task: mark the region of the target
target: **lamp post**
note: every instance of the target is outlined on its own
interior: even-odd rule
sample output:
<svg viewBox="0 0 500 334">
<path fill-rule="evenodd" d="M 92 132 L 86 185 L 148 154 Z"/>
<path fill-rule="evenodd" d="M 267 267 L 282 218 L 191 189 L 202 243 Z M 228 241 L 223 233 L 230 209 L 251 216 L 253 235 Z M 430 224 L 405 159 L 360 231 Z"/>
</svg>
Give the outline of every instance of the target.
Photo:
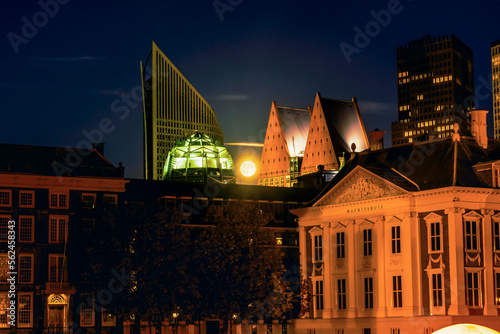
<svg viewBox="0 0 500 334">
<path fill-rule="evenodd" d="M 160 313 L 156 313 L 154 314 L 153 315 L 153 324 L 155 327 L 155 334 L 161 334 L 162 316 L 162 314 Z"/>
<path fill-rule="evenodd" d="M 172 334 L 177 334 L 178 319 L 179 313 L 175 312 L 172 315 L 173 318 L 172 327 L 173 325 L 172 330 Z"/>
</svg>

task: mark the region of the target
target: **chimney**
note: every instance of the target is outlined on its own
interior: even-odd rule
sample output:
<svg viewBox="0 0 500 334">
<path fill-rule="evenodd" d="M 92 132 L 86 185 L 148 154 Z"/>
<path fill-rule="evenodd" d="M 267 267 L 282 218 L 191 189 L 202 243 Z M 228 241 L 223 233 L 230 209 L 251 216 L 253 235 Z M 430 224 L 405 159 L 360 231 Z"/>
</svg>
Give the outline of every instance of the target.
<svg viewBox="0 0 500 334">
<path fill-rule="evenodd" d="M 370 143 L 370 150 L 374 151 L 375 150 L 380 150 L 384 148 L 384 142 L 383 140 L 385 132 L 376 128 L 375 130 L 368 132 Z"/>
<path fill-rule="evenodd" d="M 471 131 L 472 135 L 480 146 L 487 149 L 488 144 L 487 129 L 487 125 L 486 116 L 488 112 L 487 110 L 470 110 L 471 124 Z"/>
</svg>

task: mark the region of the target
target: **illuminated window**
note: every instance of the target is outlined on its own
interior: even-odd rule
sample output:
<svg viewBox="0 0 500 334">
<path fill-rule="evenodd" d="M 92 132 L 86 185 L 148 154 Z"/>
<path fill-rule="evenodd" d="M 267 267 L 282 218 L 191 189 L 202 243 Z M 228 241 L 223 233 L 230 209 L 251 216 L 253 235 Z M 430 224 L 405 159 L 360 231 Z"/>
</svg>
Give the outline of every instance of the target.
<svg viewBox="0 0 500 334">
<path fill-rule="evenodd" d="M 278 245 L 282 245 L 283 243 L 283 238 L 281 233 L 276 233 L 276 244 Z"/>
<path fill-rule="evenodd" d="M 465 240 L 466 238 L 465 246 L 466 250 L 471 250 L 475 251 L 478 250 L 478 237 L 479 239 L 478 230 L 478 221 L 474 220 L 466 220 L 465 223 Z"/>
<path fill-rule="evenodd" d="M 52 243 L 63 243 L 67 241 L 67 218 L 65 217 L 54 216 L 50 216 L 49 221 L 49 242 Z"/>
<path fill-rule="evenodd" d="M 103 203 L 105 207 L 109 206 L 113 206 L 117 205 L 117 195 L 115 194 L 104 194 L 103 197 Z"/>
<path fill-rule="evenodd" d="M 12 194 L 11 190 L 0 190 L 0 207 L 10 207 L 11 205 L 11 194 Z"/>
<path fill-rule="evenodd" d="M 19 268 L 18 266 L 19 274 L 19 283 L 33 283 L 33 254 L 21 254 L 23 255 L 19 255 Z"/>
<path fill-rule="evenodd" d="M 372 254 L 372 230 L 370 229 L 367 229 L 363 230 L 363 255 L 366 256 L 371 256 Z"/>
<path fill-rule="evenodd" d="M 493 233 L 494 247 L 494 251 L 496 252 L 500 252 L 500 221 L 497 220 L 493 222 Z"/>
<path fill-rule="evenodd" d="M 372 309 L 373 307 L 374 294 L 373 293 L 373 277 L 365 277 L 364 280 L 364 308 L 367 309 Z"/>
<path fill-rule="evenodd" d="M 55 282 L 53 283 L 62 282 L 66 282 L 67 277 L 66 279 L 65 259 L 63 255 L 61 254 L 50 254 L 49 257 L 49 282 Z"/>
<path fill-rule="evenodd" d="M 32 191 L 20 190 L 19 195 L 19 207 L 33 208 L 34 206 L 34 191 Z"/>
<path fill-rule="evenodd" d="M 59 194 L 53 193 L 51 194 L 50 195 L 50 208 L 67 208 L 67 195 L 65 194 Z"/>
<path fill-rule="evenodd" d="M 495 275 L 495 303 L 496 305 L 500 305 L 500 272 L 496 272 Z"/>
<path fill-rule="evenodd" d="M 9 301 L 8 294 L 6 293 L 0 293 L 0 328 L 5 328 L 9 327 L 7 315 L 7 308 L 10 302 Z"/>
<path fill-rule="evenodd" d="M 322 253 L 322 235 L 315 235 L 314 238 L 314 259 L 319 262 L 323 260 Z"/>
<path fill-rule="evenodd" d="M 319 280 L 315 282 L 315 296 L 314 294 L 315 300 L 315 304 L 316 310 L 323 310 L 324 307 L 323 302 L 323 281 L 321 280 Z"/>
<path fill-rule="evenodd" d="M 11 216 L 5 216 L 7 215 L 3 216 L 0 216 L 0 242 L 6 242 L 8 239 L 8 235 L 9 227 L 8 223 L 11 219 Z"/>
<path fill-rule="evenodd" d="M 32 293 L 23 293 L 19 292 L 18 297 L 18 320 L 17 322 L 18 326 L 23 328 L 32 327 L 32 318 L 33 314 L 32 305 Z"/>
<path fill-rule="evenodd" d="M 432 305 L 435 307 L 439 307 L 443 306 L 443 291 L 442 278 L 442 274 L 438 273 L 439 274 L 432 274 Z"/>
<path fill-rule="evenodd" d="M 339 232 L 336 234 L 337 240 L 337 258 L 345 258 L 345 233 L 343 232 Z"/>
<path fill-rule="evenodd" d="M 20 216 L 19 219 L 19 242 L 34 242 L 34 217 L 32 216 Z"/>
<path fill-rule="evenodd" d="M 94 326 L 94 298 L 92 294 L 82 294 L 81 297 L 80 323 L 80 326 L 85 327 L 86 327 Z"/>
<path fill-rule="evenodd" d="M 346 288 L 346 279 L 338 279 L 337 282 L 337 299 L 338 309 L 341 310 L 345 310 L 347 307 L 347 302 L 346 304 L 347 299 Z"/>
<path fill-rule="evenodd" d="M 402 306 L 402 276 L 393 276 L 393 304 L 394 308 L 401 308 Z"/>
<path fill-rule="evenodd" d="M 393 254 L 397 254 L 401 253 L 401 243 L 400 226 L 392 226 L 391 229 L 391 246 L 392 252 Z"/>
<path fill-rule="evenodd" d="M 467 272 L 467 305 L 470 306 L 481 306 L 481 302 L 480 297 L 481 296 L 480 289 L 481 283 L 480 276 L 480 272 Z"/>
<path fill-rule="evenodd" d="M 87 209 L 93 209 L 95 208 L 96 200 L 96 194 L 92 194 L 84 193 L 82 195 L 82 208 Z"/>
<path fill-rule="evenodd" d="M 6 281 L 9 277 L 9 275 L 7 274 L 10 270 L 9 269 L 8 261 L 9 261 L 7 253 L 4 253 L 0 254 L 0 284 L 8 284 L 8 282 Z"/>
</svg>

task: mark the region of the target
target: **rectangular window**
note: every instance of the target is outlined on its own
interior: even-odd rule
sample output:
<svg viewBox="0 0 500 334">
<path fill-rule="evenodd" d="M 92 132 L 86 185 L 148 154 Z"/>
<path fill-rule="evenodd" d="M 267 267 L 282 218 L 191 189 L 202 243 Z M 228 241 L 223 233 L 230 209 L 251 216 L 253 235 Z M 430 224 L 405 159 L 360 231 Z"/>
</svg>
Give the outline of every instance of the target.
<svg viewBox="0 0 500 334">
<path fill-rule="evenodd" d="M 11 217 L 12 216 L 0 216 L 0 242 L 4 242 L 8 241 L 8 235 L 9 227 L 8 222 L 10 221 Z"/>
<path fill-rule="evenodd" d="M 105 207 L 114 206 L 118 205 L 117 204 L 117 195 L 115 194 L 104 194 L 103 197 L 103 203 Z"/>
<path fill-rule="evenodd" d="M 480 273 L 478 272 L 468 272 L 467 275 L 467 302 L 468 306 L 479 306 L 481 305 L 480 296 Z"/>
<path fill-rule="evenodd" d="M 110 326 L 116 326 L 116 318 L 115 313 L 111 310 L 103 308 L 101 312 L 102 321 L 102 325 L 105 326 L 109 327 Z"/>
<path fill-rule="evenodd" d="M 10 271 L 9 268 L 8 261 L 9 261 L 7 253 L 3 253 L 1 254 L 0 255 L 0 284 L 8 284 L 8 282 L 6 281 L 9 277 L 10 276 L 6 273 Z"/>
<path fill-rule="evenodd" d="M 19 207 L 28 208 L 34 208 L 34 191 L 19 190 Z"/>
<path fill-rule="evenodd" d="M 433 222 L 431 223 L 430 224 L 430 250 L 433 252 L 440 252 L 441 250 L 441 222 Z"/>
<path fill-rule="evenodd" d="M 493 222 L 494 246 L 494 250 L 498 252 L 500 251 L 500 223 L 499 221 L 495 221 Z"/>
<path fill-rule="evenodd" d="M 323 260 L 322 255 L 322 235 L 318 235 L 314 236 L 314 257 L 315 261 L 321 261 Z"/>
<path fill-rule="evenodd" d="M 391 334 L 400 334 L 400 329 L 398 328 L 391 328 L 390 331 Z"/>
<path fill-rule="evenodd" d="M 432 302 L 434 307 L 439 307 L 443 306 L 443 295 L 442 278 L 442 274 L 432 274 L 432 294 L 433 300 Z"/>
<path fill-rule="evenodd" d="M 365 277 L 364 280 L 364 303 L 365 309 L 372 309 L 373 307 L 373 278 L 371 277 Z"/>
<path fill-rule="evenodd" d="M 343 232 L 338 232 L 337 235 L 337 258 L 345 258 L 345 233 Z"/>
<path fill-rule="evenodd" d="M 347 302 L 346 296 L 347 298 L 346 291 L 346 280 L 344 279 L 338 279 L 337 282 L 337 291 L 338 309 L 341 310 L 345 310 L 346 308 L 346 300 Z"/>
<path fill-rule="evenodd" d="M 323 310 L 323 281 L 316 281 L 316 294 L 315 298 L 316 302 L 316 310 Z"/>
<path fill-rule="evenodd" d="M 34 242 L 34 217 L 32 216 L 19 216 L 19 242 Z"/>
<path fill-rule="evenodd" d="M 24 328 L 28 327 L 32 327 L 32 312 L 33 314 L 32 305 L 32 293 L 21 293 L 21 291 L 18 295 L 18 327 L 22 327 Z"/>
<path fill-rule="evenodd" d="M 20 254 L 19 257 L 19 268 L 18 266 L 19 274 L 19 283 L 33 283 L 33 254 Z"/>
<path fill-rule="evenodd" d="M 80 322 L 80 326 L 85 327 L 94 326 L 94 299 L 92 294 L 82 294 L 81 297 L 81 301 Z"/>
<path fill-rule="evenodd" d="M 391 229 L 392 250 L 393 255 L 394 254 L 398 254 L 401 253 L 401 241 L 400 230 L 400 226 L 392 226 Z"/>
<path fill-rule="evenodd" d="M 67 195 L 65 194 L 57 194 L 53 193 L 51 194 L 50 195 L 50 208 L 67 208 L 68 201 L 67 200 Z"/>
<path fill-rule="evenodd" d="M 11 198 L 12 192 L 11 190 L 7 190 L 4 189 L 0 190 L 0 207 L 11 207 Z"/>
<path fill-rule="evenodd" d="M 468 220 L 466 221 L 465 222 L 465 226 L 466 250 L 478 250 L 478 222 L 474 220 Z"/>
<path fill-rule="evenodd" d="M 49 242 L 52 243 L 63 243 L 68 240 L 67 239 L 67 219 L 65 218 L 51 216 L 49 220 Z"/>
<path fill-rule="evenodd" d="M 393 276 L 393 304 L 394 308 L 401 308 L 402 306 L 402 276 Z"/>
<path fill-rule="evenodd" d="M 0 293 L 0 328 L 5 328 L 9 327 L 8 322 L 7 313 L 7 309 L 10 302 L 7 293 Z"/>
<path fill-rule="evenodd" d="M 366 256 L 371 256 L 372 254 L 372 230 L 370 229 L 367 229 L 363 230 L 363 255 Z"/>
<path fill-rule="evenodd" d="M 497 305 L 500 305 L 500 273 L 498 272 L 496 273 L 495 274 L 495 300 Z"/>
<path fill-rule="evenodd" d="M 83 195 L 82 193 L 82 208 L 87 209 L 93 209 L 95 208 L 96 200 L 96 194 L 88 194 L 84 193 Z"/>
<path fill-rule="evenodd" d="M 57 283 L 58 282 L 66 282 L 66 274 L 65 265 L 66 265 L 64 256 L 59 254 L 50 254 L 49 257 L 49 282 Z"/>
</svg>

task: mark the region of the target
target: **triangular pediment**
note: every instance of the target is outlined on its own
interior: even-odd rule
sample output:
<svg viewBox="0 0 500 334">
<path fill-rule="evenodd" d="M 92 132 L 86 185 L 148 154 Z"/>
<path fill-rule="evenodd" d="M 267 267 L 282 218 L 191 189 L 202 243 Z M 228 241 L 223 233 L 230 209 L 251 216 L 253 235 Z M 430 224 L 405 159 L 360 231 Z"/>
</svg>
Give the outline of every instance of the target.
<svg viewBox="0 0 500 334">
<path fill-rule="evenodd" d="M 360 166 L 358 166 L 352 171 L 337 184 L 313 206 L 333 205 L 337 204 L 354 202 L 368 200 L 378 198 L 395 196 L 408 194 L 407 191 L 397 186 Z"/>
<path fill-rule="evenodd" d="M 387 220 L 386 221 L 387 224 L 399 224 L 403 221 L 402 220 L 394 216 L 393 217 Z"/>
<path fill-rule="evenodd" d="M 443 217 L 433 212 L 431 212 L 431 213 L 424 217 L 423 219 L 427 221 L 432 220 L 442 220 Z"/>
<path fill-rule="evenodd" d="M 312 235 L 316 234 L 320 234 L 324 231 L 322 229 L 316 226 L 314 227 L 313 228 L 309 230 L 309 233 Z"/>
<path fill-rule="evenodd" d="M 474 211 L 471 211 L 463 215 L 464 218 L 477 219 L 479 219 L 483 217 L 483 216 L 478 213 Z"/>
</svg>

